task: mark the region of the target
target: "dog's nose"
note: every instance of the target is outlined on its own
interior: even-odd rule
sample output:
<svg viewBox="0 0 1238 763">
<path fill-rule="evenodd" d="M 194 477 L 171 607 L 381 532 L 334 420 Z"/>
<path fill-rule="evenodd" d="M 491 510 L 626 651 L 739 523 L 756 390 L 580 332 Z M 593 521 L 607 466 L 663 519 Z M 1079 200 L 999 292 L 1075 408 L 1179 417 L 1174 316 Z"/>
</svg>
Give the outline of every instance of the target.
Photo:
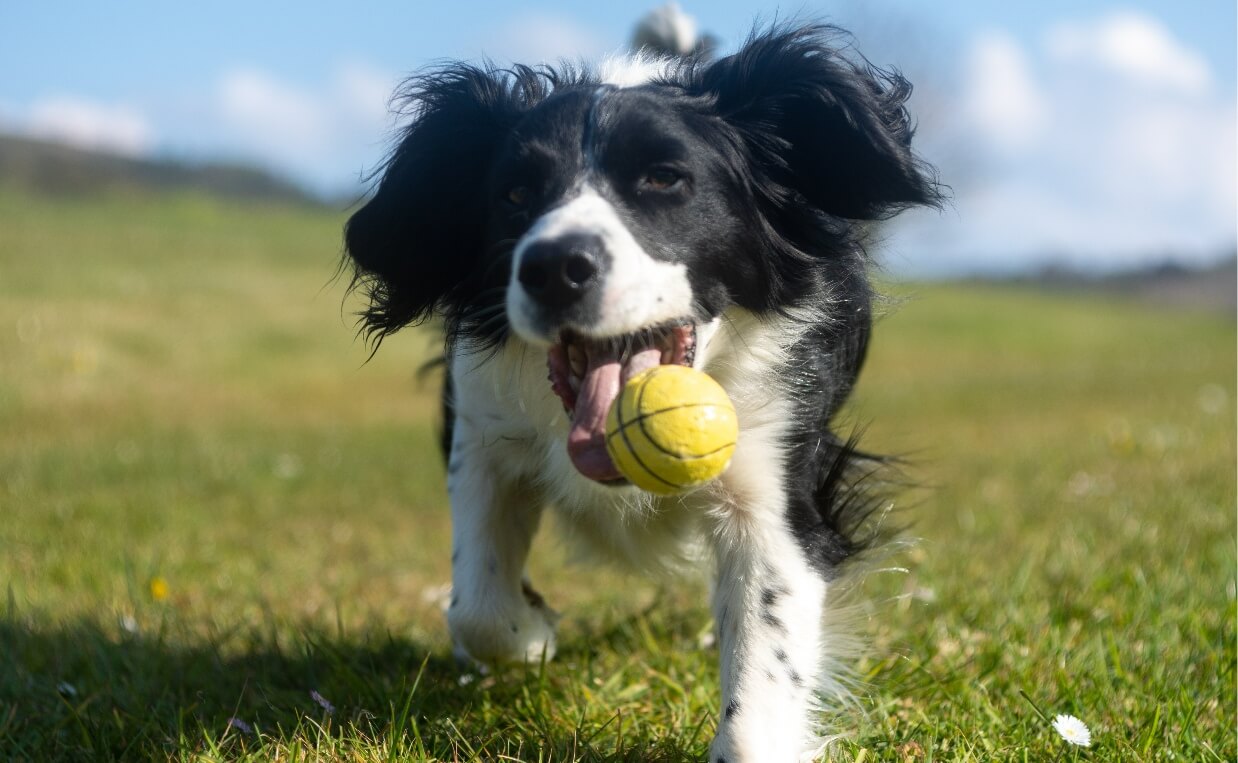
<svg viewBox="0 0 1238 763">
<path fill-rule="evenodd" d="M 598 237 L 584 234 L 573 234 L 533 243 L 522 253 L 518 278 L 526 293 L 537 302 L 548 308 L 564 308 L 576 302 L 588 292 L 597 281 L 602 257 L 602 242 Z"/>
</svg>

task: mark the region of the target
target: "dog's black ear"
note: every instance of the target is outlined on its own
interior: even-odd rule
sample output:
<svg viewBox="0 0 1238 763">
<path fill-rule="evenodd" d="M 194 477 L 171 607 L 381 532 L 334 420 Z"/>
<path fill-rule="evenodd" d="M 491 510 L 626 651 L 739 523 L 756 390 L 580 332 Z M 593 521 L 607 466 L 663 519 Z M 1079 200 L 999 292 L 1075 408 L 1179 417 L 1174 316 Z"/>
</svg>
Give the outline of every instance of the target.
<svg viewBox="0 0 1238 763">
<path fill-rule="evenodd" d="M 844 33 L 828 26 L 809 26 L 777 29 L 751 37 L 738 53 L 699 69 L 691 88 L 715 101 L 718 112 L 738 131 L 744 146 L 775 188 L 790 189 L 824 212 L 838 217 L 862 220 L 885 218 L 907 205 L 938 205 L 942 199 L 931 168 L 912 154 L 911 143 L 914 128 L 904 106 L 912 86 L 898 73 L 878 70 L 863 60 L 859 64 L 844 56 Z"/>
<path fill-rule="evenodd" d="M 371 304 L 361 315 L 367 331 L 381 337 L 436 313 L 459 311 L 468 280 L 475 276 L 485 246 L 488 178 L 493 158 L 504 137 L 528 106 L 545 96 L 544 76 L 526 67 L 507 72 L 459 64 L 410 79 L 399 95 L 412 119 L 382 169 L 382 176 L 374 195 L 346 222 L 344 247 L 354 266 L 354 284 L 366 290 Z"/>
</svg>

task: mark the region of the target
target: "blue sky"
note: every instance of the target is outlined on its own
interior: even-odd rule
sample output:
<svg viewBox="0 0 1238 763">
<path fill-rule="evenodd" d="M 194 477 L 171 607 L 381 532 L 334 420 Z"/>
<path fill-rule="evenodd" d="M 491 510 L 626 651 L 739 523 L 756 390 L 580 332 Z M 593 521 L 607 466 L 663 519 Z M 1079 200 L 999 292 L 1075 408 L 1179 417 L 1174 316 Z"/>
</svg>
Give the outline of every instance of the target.
<svg viewBox="0 0 1238 763">
<path fill-rule="evenodd" d="M 1233 1 L 1185 2 L 1011 2 L 879 0 L 792 4 L 681 0 L 682 7 L 730 50 L 757 20 L 803 16 L 828 19 L 853 30 L 859 46 L 875 63 L 899 66 L 919 87 L 911 103 L 921 126 L 922 149 L 954 189 L 954 205 L 947 213 L 913 215 L 888 232 L 888 265 L 893 271 L 923 274 L 1019 268 L 1052 260 L 1102 268 L 1173 256 L 1199 262 L 1217 256 L 1235 241 L 1236 17 Z M 385 99 L 403 75 L 440 59 L 490 56 L 499 61 L 594 57 L 623 47 L 637 18 L 657 4 L 448 2 L 262 3 L 51 2 L 0 5 L 0 128 L 142 155 L 238 159 L 263 164 L 325 193 L 345 191 L 380 160 L 392 127 Z"/>
</svg>

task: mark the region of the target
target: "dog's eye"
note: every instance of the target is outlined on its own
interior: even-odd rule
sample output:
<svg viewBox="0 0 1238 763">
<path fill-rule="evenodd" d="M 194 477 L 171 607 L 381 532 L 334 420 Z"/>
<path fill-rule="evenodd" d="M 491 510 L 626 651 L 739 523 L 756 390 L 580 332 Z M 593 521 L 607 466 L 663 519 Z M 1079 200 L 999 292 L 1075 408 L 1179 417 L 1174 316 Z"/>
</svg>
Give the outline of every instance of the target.
<svg viewBox="0 0 1238 763">
<path fill-rule="evenodd" d="M 673 169 L 661 167 L 651 169 L 645 173 L 640 183 L 642 190 L 665 191 L 673 189 L 681 183 L 683 176 Z"/>
<path fill-rule="evenodd" d="M 509 189 L 504 196 L 504 201 L 509 205 L 515 208 L 521 208 L 527 205 L 531 197 L 531 192 L 527 186 L 516 186 Z"/>
</svg>

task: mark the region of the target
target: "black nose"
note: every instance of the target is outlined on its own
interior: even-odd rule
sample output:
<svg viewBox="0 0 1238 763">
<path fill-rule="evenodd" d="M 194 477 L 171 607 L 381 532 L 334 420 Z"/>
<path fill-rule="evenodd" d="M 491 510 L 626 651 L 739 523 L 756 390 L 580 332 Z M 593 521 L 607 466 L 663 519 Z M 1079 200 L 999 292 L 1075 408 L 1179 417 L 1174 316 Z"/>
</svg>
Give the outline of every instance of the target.
<svg viewBox="0 0 1238 763">
<path fill-rule="evenodd" d="M 548 240 L 535 242 L 525 249 L 521 256 L 518 279 L 528 295 L 543 306 L 550 308 L 564 308 L 578 301 L 597 283 L 602 259 L 602 241 L 593 235 L 572 234 Z"/>
</svg>

